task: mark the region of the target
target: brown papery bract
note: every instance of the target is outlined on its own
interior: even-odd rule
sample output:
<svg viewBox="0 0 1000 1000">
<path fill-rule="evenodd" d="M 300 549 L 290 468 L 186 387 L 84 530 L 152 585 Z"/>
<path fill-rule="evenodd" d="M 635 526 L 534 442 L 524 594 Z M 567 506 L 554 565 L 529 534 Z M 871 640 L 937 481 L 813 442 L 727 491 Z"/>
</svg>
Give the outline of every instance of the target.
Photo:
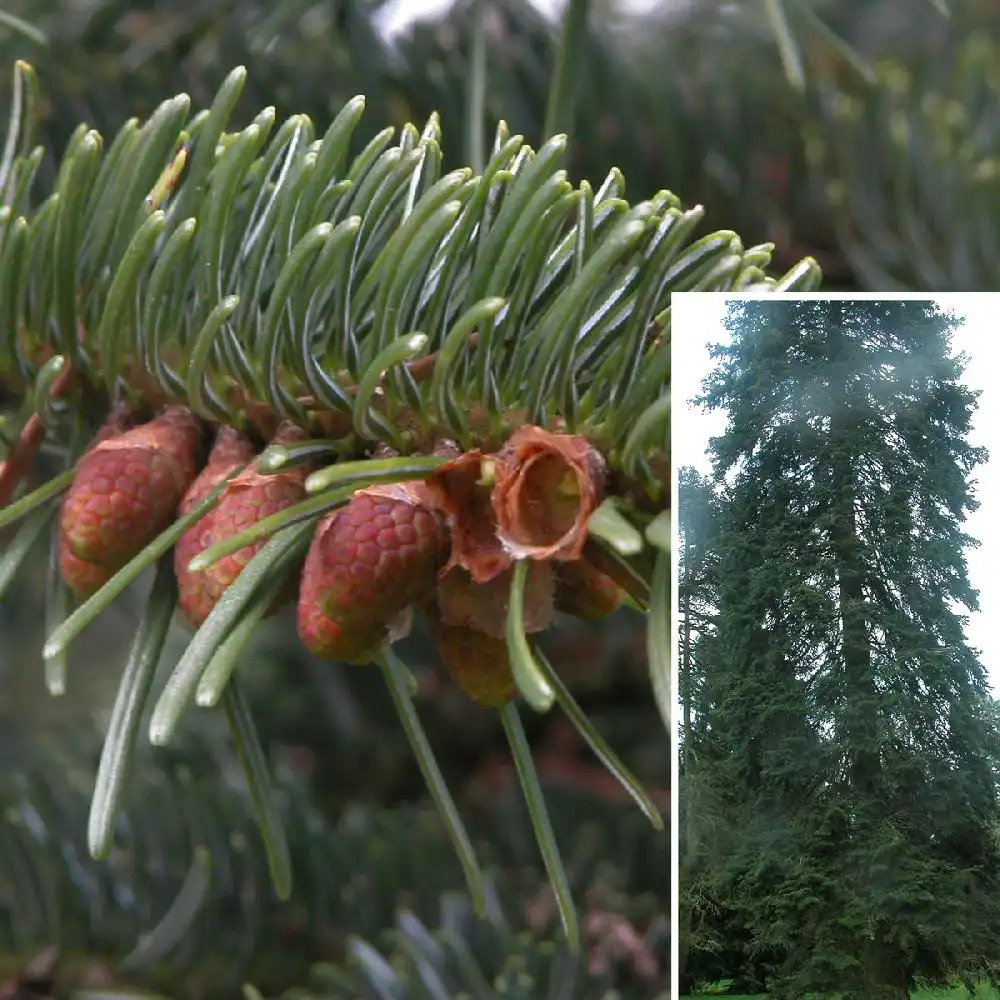
<svg viewBox="0 0 1000 1000">
<path fill-rule="evenodd" d="M 587 521 L 602 501 L 605 482 L 605 462 L 595 448 L 584 437 L 554 433 L 536 426 L 524 426 L 512 435 L 495 460 L 496 481 L 492 498 L 498 529 L 497 534 L 505 549 L 515 558 L 575 560 L 580 558 L 587 536 Z"/>
<path fill-rule="evenodd" d="M 488 477 L 492 468 L 492 459 L 477 450 L 473 450 L 440 467 L 426 482 L 426 488 L 436 505 L 447 513 L 451 535 L 451 556 L 445 568 L 460 567 L 466 570 L 477 583 L 489 582 L 512 565 L 512 557 L 504 548 L 497 535 L 497 523 L 491 499 L 492 484 Z"/>
</svg>

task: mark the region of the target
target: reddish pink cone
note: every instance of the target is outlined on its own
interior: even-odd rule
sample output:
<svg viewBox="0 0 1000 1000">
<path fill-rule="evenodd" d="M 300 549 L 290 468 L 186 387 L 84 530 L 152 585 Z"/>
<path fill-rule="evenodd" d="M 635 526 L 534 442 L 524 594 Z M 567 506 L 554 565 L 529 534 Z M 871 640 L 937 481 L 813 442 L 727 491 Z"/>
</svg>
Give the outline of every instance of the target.
<svg viewBox="0 0 1000 1000">
<path fill-rule="evenodd" d="M 359 490 L 346 507 L 332 512 L 319 523 L 305 563 L 298 607 L 298 629 L 304 645 L 318 656 L 352 662 L 369 660 L 385 642 L 396 639 L 410 605 L 427 599 L 433 591 L 437 572 L 448 557 L 449 543 L 443 515 L 414 501 L 414 492 L 402 484 Z"/>
<path fill-rule="evenodd" d="M 431 614 L 428 619 L 441 661 L 457 686 L 476 702 L 491 707 L 500 707 L 516 696 L 516 686 L 511 670 L 505 641 L 470 628 L 445 623 Z"/>
<path fill-rule="evenodd" d="M 204 573 L 191 573 L 187 567 L 191 560 L 210 545 L 216 511 L 214 507 L 179 539 L 174 552 L 175 573 L 178 583 L 180 608 L 190 623 L 199 624 L 204 620 L 214 603 Z M 235 429 L 225 426 L 220 428 L 205 467 L 190 486 L 180 505 L 179 515 L 186 515 L 207 497 L 220 483 L 253 457 L 255 450 L 253 444 Z"/>
<path fill-rule="evenodd" d="M 559 562 L 554 564 L 556 583 L 555 598 L 556 606 L 559 610 L 582 619 L 595 620 L 611 614 L 620 607 L 626 596 L 625 591 L 609 577 L 584 560 L 569 562 Z"/>
<path fill-rule="evenodd" d="M 195 554 L 248 528 L 265 518 L 305 498 L 304 482 L 312 468 L 303 464 L 273 475 L 260 474 L 253 464 L 229 481 L 214 510 L 189 532 L 194 537 L 182 539 L 185 551 L 177 556 L 181 611 L 192 625 L 200 625 L 246 565 L 268 539 L 263 539 L 245 546 L 199 573 L 191 573 L 186 567 Z M 211 478 L 207 477 L 199 495 L 193 498 L 192 507 L 206 495 L 241 462 L 246 460 L 246 448 L 243 442 L 229 438 L 220 444 L 219 469 Z M 305 433 L 292 424 L 284 424 L 278 431 L 272 443 L 291 444 L 304 439 Z M 271 614 L 294 595 L 294 588 L 271 608 Z"/>
<path fill-rule="evenodd" d="M 98 580 L 103 583 L 158 536 L 171 523 L 186 489 L 196 476 L 201 442 L 201 423 L 186 407 L 170 406 L 154 420 L 121 433 L 103 433 L 82 459 L 73 483 L 63 503 L 61 513 L 60 565 L 67 585 L 82 594 L 92 593 Z"/>
</svg>

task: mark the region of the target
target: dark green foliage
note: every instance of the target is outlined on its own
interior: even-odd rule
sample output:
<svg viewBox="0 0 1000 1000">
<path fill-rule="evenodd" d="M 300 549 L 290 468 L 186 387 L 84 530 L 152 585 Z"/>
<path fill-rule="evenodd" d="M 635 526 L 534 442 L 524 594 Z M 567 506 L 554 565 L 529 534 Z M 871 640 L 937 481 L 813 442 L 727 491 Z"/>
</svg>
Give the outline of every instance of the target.
<svg viewBox="0 0 1000 1000">
<path fill-rule="evenodd" d="M 327 124 L 339 108 L 357 92 L 367 93 L 374 120 L 361 124 L 360 135 L 366 142 L 379 130 L 376 122 L 402 125 L 405 119 L 393 114 L 393 93 L 386 76 L 387 51 L 375 28 L 382 2 L 288 0 L 280 5 L 242 0 L 181 0 L 168 4 L 107 0 L 83 5 L 65 0 L 15 0 L 4 7 L 29 21 L 46 39 L 45 45 L 13 32 L 0 32 L 3 75 L 7 77 L 16 57 L 32 63 L 47 82 L 40 126 L 45 146 L 61 152 L 80 121 L 104 133 L 116 131 L 129 116 L 147 117 L 167 94 L 184 89 L 198 106 L 210 102 L 227 70 L 238 63 L 253 66 L 253 77 L 236 113 L 245 120 L 270 103 L 286 114 L 295 109 Z M 0 82 L 0 105 L 6 105 L 10 95 L 9 80 Z M 43 168 L 51 179 L 58 164 L 50 160 Z"/>
<path fill-rule="evenodd" d="M 960 70 L 978 60 L 952 56 L 971 32 L 996 33 L 994 5 L 983 0 L 952 0 L 945 18 L 939 0 L 785 0 L 781 5 L 752 0 L 736 5 L 704 0 L 627 15 L 615 4 L 592 3 L 581 54 L 568 161 L 573 178 L 604 176 L 612 165 L 624 170 L 632 199 L 645 198 L 666 184 L 689 204 L 705 203 L 710 227 L 731 226 L 753 241 L 775 239 L 781 269 L 809 252 L 821 259 L 829 281 L 885 290 L 887 277 L 909 288 L 995 288 L 987 250 L 997 228 L 971 206 L 989 206 L 993 182 L 982 178 L 996 150 L 996 101 L 990 102 L 990 59 L 978 78 Z M 3 5 L 46 33 L 48 46 L 0 29 L 0 67 L 22 57 L 37 67 L 49 90 L 43 110 L 46 146 L 60 152 L 81 120 L 109 135 L 130 115 L 147 116 L 165 95 L 185 89 L 200 106 L 216 91 L 226 67 L 242 63 L 254 74 L 237 116 L 244 118 L 266 104 L 306 113 L 322 127 L 355 92 L 367 94 L 371 117 L 360 123 L 359 136 L 367 141 L 380 125 L 425 119 L 436 109 L 448 123 L 466 120 L 476 19 L 468 0 L 388 41 L 377 30 L 392 5 L 361 0 L 212 0 L 136 5 L 125 0 L 19 2 Z M 484 19 L 487 76 L 480 125 L 487 138 L 500 117 L 536 147 L 541 141 L 559 30 L 526 0 L 488 0 Z M 871 88 L 872 66 L 889 58 L 912 70 L 907 96 Z M 943 154 L 935 150 L 922 120 L 927 113 L 944 125 L 951 96 L 967 108 Z M 470 163 L 470 135 L 450 127 L 444 138 L 445 169 Z M 916 140 L 908 150 L 892 140 L 889 119 L 909 121 Z M 784 60 L 777 44 L 772 11 L 784 8 L 789 31 Z M 789 85 L 788 62 L 804 70 L 804 91 Z M 838 109 L 861 106 L 864 120 L 844 119 Z M 0 78 L 0 108 L 8 99 L 8 83 Z M 51 178 L 57 165 L 51 158 L 41 168 Z M 925 93 L 943 97 L 920 109 Z"/>
<path fill-rule="evenodd" d="M 127 0 L 98 0 L 82 7 L 68 0 L 5 4 L 45 33 L 49 45 L 0 31 L 0 65 L 8 68 L 16 57 L 30 61 L 47 83 L 43 125 L 47 147 L 61 151 L 81 120 L 107 135 L 131 115 L 146 117 L 167 94 L 184 89 L 198 106 L 210 101 L 227 67 L 243 63 L 252 69 L 252 80 L 237 115 L 244 120 L 266 104 L 307 114 L 322 127 L 355 92 L 368 95 L 370 117 L 359 126 L 359 137 L 367 142 L 381 125 L 425 119 L 436 110 L 446 122 L 466 121 L 475 26 L 472 0 L 460 0 L 445 15 L 419 21 L 389 41 L 378 32 L 394 4 L 361 0 L 285 0 L 279 6 L 265 0 L 187 0 L 139 9 Z M 788 228 L 788 199 L 805 212 L 808 192 L 788 180 L 805 166 L 798 142 L 797 97 L 787 84 L 759 0 L 720 23 L 714 0 L 666 18 L 658 11 L 636 18 L 593 2 L 578 57 L 585 70 L 575 79 L 575 114 L 556 128 L 572 135 L 569 159 L 573 178 L 601 177 L 615 164 L 626 170 L 632 198 L 648 197 L 666 183 L 688 202 L 709 205 L 713 226 L 731 226 L 765 240 Z M 480 125 L 487 140 L 499 118 L 537 147 L 544 139 L 547 100 L 560 30 L 527 0 L 489 0 L 483 17 L 487 75 Z M 468 137 L 452 128 L 444 139 L 445 169 L 471 163 Z M 739 193 L 751 186 L 767 196 L 748 200 Z M 0 108 L 6 103 L 10 85 L 0 78 Z M 811 25 L 796 23 L 796 33 L 812 38 Z M 665 55 L 674 72 L 660 72 Z M 738 45 L 741 60 L 726 58 Z M 795 260 L 785 255 L 778 266 L 790 266 Z"/>
<path fill-rule="evenodd" d="M 707 894 L 727 917 L 730 941 L 745 927 L 746 954 L 774 970 L 772 987 L 783 991 L 828 990 L 834 982 L 849 996 L 902 995 L 916 976 L 939 982 L 998 953 L 995 928 L 1000 917 L 997 775 L 1000 735 L 982 667 L 963 639 L 961 607 L 977 606 L 965 575 L 963 519 L 977 505 L 968 478 L 985 454 L 965 441 L 976 398 L 958 382 L 963 363 L 948 354 L 955 318 L 928 302 L 733 302 L 727 318 L 733 344 L 717 349 L 719 365 L 706 382 L 703 403 L 728 411 L 729 429 L 711 445 L 724 502 L 716 548 L 719 561 L 716 629 L 704 639 L 703 672 L 693 725 L 684 737 L 697 762 L 695 778 L 728 820 L 712 831 L 713 868 Z"/>
<path fill-rule="evenodd" d="M 462 884 L 460 870 L 433 814 L 418 810 L 402 815 L 379 811 L 347 813 L 335 826 L 321 818 L 297 781 L 283 781 L 279 808 L 288 836 L 296 877 L 303 888 L 289 904 L 280 902 L 272 889 L 266 858 L 245 791 L 204 767 L 209 760 L 231 774 L 236 765 L 231 756 L 202 737 L 178 750 L 146 752 L 116 826 L 114 846 L 106 861 L 88 858 L 86 818 L 99 743 L 85 726 L 75 726 L 56 739 L 25 739 L 5 721 L 0 807 L 5 817 L 0 826 L 0 956 L 23 958 L 56 940 L 70 952 L 60 973 L 68 984 L 79 984 L 81 954 L 106 962 L 114 979 L 174 991 L 182 976 L 185 996 L 232 995 L 247 975 L 274 988 L 303 973 L 317 954 L 337 956 L 349 933 L 375 934 L 390 921 L 403 893 L 420 912 L 433 912 L 441 889 Z"/>
</svg>

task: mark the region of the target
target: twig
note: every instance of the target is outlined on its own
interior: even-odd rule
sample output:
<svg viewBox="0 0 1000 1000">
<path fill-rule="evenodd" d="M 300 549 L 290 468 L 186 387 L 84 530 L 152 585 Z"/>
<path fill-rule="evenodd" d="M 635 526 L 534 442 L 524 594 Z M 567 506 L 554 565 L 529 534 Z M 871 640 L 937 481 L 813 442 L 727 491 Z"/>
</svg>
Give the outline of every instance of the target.
<svg viewBox="0 0 1000 1000">
<path fill-rule="evenodd" d="M 28 420 L 23 428 L 9 456 L 0 466 L 0 507 L 6 506 L 10 501 L 18 485 L 33 466 L 45 437 L 46 429 L 41 417 L 36 411 Z M 66 393 L 76 382 L 75 373 L 68 367 L 56 377 L 50 393 L 50 398 L 58 398 Z"/>
</svg>

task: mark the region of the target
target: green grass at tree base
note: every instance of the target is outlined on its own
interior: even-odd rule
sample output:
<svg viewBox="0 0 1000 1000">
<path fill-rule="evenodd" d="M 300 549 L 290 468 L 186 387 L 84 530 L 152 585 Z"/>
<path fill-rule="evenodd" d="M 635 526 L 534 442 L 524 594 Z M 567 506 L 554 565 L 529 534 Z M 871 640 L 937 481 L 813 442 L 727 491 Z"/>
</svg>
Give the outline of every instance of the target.
<svg viewBox="0 0 1000 1000">
<path fill-rule="evenodd" d="M 971 997 L 977 1000 L 1000 1000 L 1000 992 L 984 982 L 976 985 L 975 992 L 971 994 L 963 985 L 956 985 L 949 988 L 931 987 L 923 987 L 911 992 L 912 1000 L 967 1000 Z M 728 1000 L 759 1000 L 763 997 L 768 997 L 772 994 L 740 995 L 732 995 L 725 993 L 726 983 L 713 984 L 694 994 L 681 995 L 679 1000 L 697 1000 L 704 997 L 724 997 Z"/>
</svg>

